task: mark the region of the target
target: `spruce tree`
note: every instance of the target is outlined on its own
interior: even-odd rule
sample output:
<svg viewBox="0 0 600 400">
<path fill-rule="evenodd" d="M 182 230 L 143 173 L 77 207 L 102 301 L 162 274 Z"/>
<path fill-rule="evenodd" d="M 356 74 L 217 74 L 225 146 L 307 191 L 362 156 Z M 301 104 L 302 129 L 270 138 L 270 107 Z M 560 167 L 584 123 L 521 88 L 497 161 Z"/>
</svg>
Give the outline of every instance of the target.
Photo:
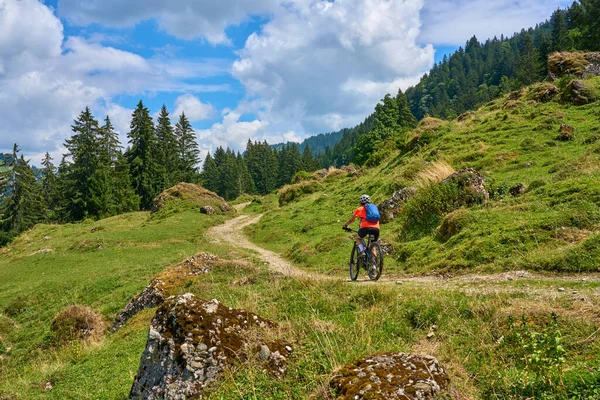
<svg viewBox="0 0 600 400">
<path fill-rule="evenodd" d="M 153 199 L 162 187 L 161 186 L 160 172 L 155 157 L 157 147 L 153 122 L 148 109 L 144 105 L 141 100 L 132 114 L 132 119 L 128 135 L 130 147 L 126 153 L 125 156 L 130 166 L 130 174 L 133 187 L 140 200 L 140 208 L 147 210 L 152 206 Z"/>
<path fill-rule="evenodd" d="M 57 176 L 57 169 L 52 162 L 52 158 L 47 151 L 42 162 L 43 169 L 42 170 L 42 176 L 41 181 L 43 196 L 48 213 L 48 219 L 52 220 L 56 219 L 56 212 L 58 205 Z"/>
<path fill-rule="evenodd" d="M 309 172 L 310 172 L 314 171 L 318 169 L 318 164 L 317 162 L 313 156 L 310 146 L 306 145 L 303 151 L 302 158 L 302 170 Z"/>
<path fill-rule="evenodd" d="M 200 162 L 199 157 L 199 151 L 194 132 L 189 121 L 183 112 L 180 116 L 175 128 L 175 136 L 177 140 L 179 161 L 179 172 L 180 170 L 182 180 L 189 182 L 193 182 L 197 180 L 198 171 L 197 166 Z"/>
<path fill-rule="evenodd" d="M 202 184 L 205 188 L 216 193 L 217 191 L 219 175 L 218 169 L 214 159 L 209 152 L 204 161 L 202 175 L 201 173 Z"/>
<path fill-rule="evenodd" d="M 13 237 L 25 230 L 44 220 L 46 210 L 43 197 L 43 190 L 27 160 L 22 156 L 18 157 L 18 148 L 16 143 L 13 149 L 13 158 L 11 163 L 13 164 L 12 177 L 12 189 L 9 195 L 2 203 L 2 214 L 1 221 L 2 231 L 9 233 L 1 239 L 4 243 L 8 238 Z"/>
<path fill-rule="evenodd" d="M 66 209 L 70 220 L 76 221 L 86 218 L 90 213 L 89 205 L 92 195 L 90 191 L 90 180 L 101 162 L 100 155 L 100 139 L 102 135 L 101 129 L 91 113 L 90 109 L 87 107 L 74 122 L 72 126 L 73 136 L 65 141 L 65 146 L 72 161 L 72 165 L 69 169 L 70 176 L 70 180 L 73 186 L 70 191 L 70 196 L 65 199 L 67 200 Z"/>
<path fill-rule="evenodd" d="M 170 187 L 177 183 L 182 177 L 178 170 L 179 166 L 178 161 L 178 145 L 171 122 L 169 114 L 165 105 L 163 105 L 157 121 L 156 132 L 157 146 L 157 164 L 163 167 L 163 186 Z"/>
<path fill-rule="evenodd" d="M 121 151 L 122 147 L 120 143 L 118 135 L 111 122 L 109 116 L 105 116 L 105 124 L 101 128 L 99 142 L 99 152 L 100 150 L 99 159 L 100 163 L 109 166 L 113 166 L 117 159 L 118 155 Z"/>
</svg>

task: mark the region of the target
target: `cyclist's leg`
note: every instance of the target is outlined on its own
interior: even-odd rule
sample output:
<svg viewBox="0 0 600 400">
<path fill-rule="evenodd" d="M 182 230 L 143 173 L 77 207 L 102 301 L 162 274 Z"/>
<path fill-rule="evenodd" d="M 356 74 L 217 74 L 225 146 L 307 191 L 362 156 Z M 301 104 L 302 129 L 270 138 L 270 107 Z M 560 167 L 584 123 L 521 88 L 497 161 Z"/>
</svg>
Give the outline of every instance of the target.
<svg viewBox="0 0 600 400">
<path fill-rule="evenodd" d="M 360 228 L 357 233 L 356 238 L 356 242 L 357 246 L 361 245 L 366 246 L 365 241 L 364 243 L 364 238 L 368 233 L 369 228 Z"/>
</svg>

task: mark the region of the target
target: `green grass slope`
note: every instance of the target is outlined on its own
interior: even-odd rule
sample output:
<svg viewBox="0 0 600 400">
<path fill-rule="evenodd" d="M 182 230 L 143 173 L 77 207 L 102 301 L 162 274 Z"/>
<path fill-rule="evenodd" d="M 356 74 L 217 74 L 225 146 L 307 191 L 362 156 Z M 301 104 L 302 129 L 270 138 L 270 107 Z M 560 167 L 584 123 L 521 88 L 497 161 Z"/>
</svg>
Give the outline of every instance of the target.
<svg viewBox="0 0 600 400">
<path fill-rule="evenodd" d="M 151 313 L 145 313 L 117 334 L 109 337 L 101 344 L 82 347 L 75 343 L 62 346 L 56 343 L 50 328 L 54 316 L 69 305 L 84 305 L 103 315 L 107 322 L 112 323 L 114 317 L 130 299 L 148 285 L 152 278 L 169 265 L 177 263 L 209 246 L 202 233 L 209 226 L 223 220 L 223 216 L 205 216 L 196 211 L 185 211 L 160 219 L 150 219 L 148 213 L 130 213 L 95 222 L 67 225 L 40 225 L 23 234 L 6 248 L 1 249 L 0 260 L 0 390 L 0 399 L 64 398 L 123 398 L 127 395 L 144 346 Z M 46 382 L 50 382 L 56 387 L 49 391 L 43 391 Z"/>
<path fill-rule="evenodd" d="M 394 255 L 386 259 L 386 272 L 434 272 L 527 269 L 553 271 L 596 271 L 600 265 L 600 180 L 600 102 L 577 106 L 568 101 L 569 80 L 558 81 L 558 93 L 548 93 L 549 84 L 539 84 L 491 102 L 477 111 L 450 122 L 426 119 L 404 140 L 387 142 L 379 146 L 377 155 L 384 161 L 376 168 L 368 169 L 361 174 L 333 173 L 310 190 L 287 188 L 280 191 L 280 198 L 285 198 L 286 205 L 279 207 L 275 198 L 260 199 L 251 209 L 269 211 L 260 224 L 249 229 L 255 241 L 287 255 L 290 259 L 311 269 L 341 275 L 349 253 L 349 241 L 340 228 L 355 209 L 359 195 L 367 192 L 377 204 L 388 198 L 394 191 L 407 186 L 419 186 L 418 194 L 406 204 L 398 218 L 382 227 L 382 238 L 393 246 Z M 442 160 L 457 170 L 472 168 L 483 173 L 491 201 L 450 213 L 455 207 L 439 185 L 419 185 L 419 174 Z M 559 132 L 562 123 L 574 126 L 574 138 L 562 141 Z M 581 81 L 590 92 L 600 92 L 600 77 Z M 514 198 L 508 190 L 519 182 L 528 188 L 523 195 Z M 440 235 L 436 229 L 444 221 L 452 226 L 450 234 Z"/>
</svg>

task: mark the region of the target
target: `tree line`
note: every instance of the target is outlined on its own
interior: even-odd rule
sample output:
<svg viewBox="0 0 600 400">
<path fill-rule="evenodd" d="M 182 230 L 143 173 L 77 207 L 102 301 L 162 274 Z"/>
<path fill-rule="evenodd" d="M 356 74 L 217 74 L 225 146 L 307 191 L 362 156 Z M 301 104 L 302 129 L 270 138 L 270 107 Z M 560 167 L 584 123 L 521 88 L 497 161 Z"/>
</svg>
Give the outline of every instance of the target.
<svg viewBox="0 0 600 400">
<path fill-rule="evenodd" d="M 245 153 L 236 153 L 230 149 L 217 148 L 213 156 L 209 153 L 205 159 L 203 165 L 202 180 L 203 186 L 228 200 L 236 198 L 242 194 L 267 194 L 280 187 L 291 182 L 294 176 L 301 171 L 311 172 L 317 170 L 320 166 L 318 160 L 314 158 L 309 146 L 305 146 L 302 154 L 297 144 L 291 143 L 274 148 L 265 141 L 261 142 L 248 140 Z"/>
<path fill-rule="evenodd" d="M 47 152 L 42 162 L 41 177 L 37 179 L 33 169 L 15 144 L 7 165 L 0 170 L 0 191 L 2 198 L 0 205 L 0 244 L 4 244 L 17 234 L 40 222 L 73 222 L 91 218 L 104 218 L 125 212 L 149 209 L 155 196 L 163 190 L 181 181 L 196 182 L 201 178 L 198 169 L 199 151 L 194 132 L 184 112 L 180 115 L 177 123 L 173 127 L 167 108 L 163 106 L 155 124 L 148 110 L 141 100 L 132 114 L 128 148 L 124 152 L 109 116 L 105 118 L 102 125 L 94 117 L 88 107 L 82 111 L 72 125 L 72 135 L 63 143 L 67 150 L 57 167 Z"/>
</svg>

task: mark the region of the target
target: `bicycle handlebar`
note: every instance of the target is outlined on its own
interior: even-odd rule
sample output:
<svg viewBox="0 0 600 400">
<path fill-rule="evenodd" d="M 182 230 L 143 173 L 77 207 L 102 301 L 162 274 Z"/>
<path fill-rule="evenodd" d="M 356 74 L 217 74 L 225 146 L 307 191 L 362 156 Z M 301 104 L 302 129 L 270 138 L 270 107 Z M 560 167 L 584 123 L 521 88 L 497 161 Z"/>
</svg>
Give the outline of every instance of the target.
<svg viewBox="0 0 600 400">
<path fill-rule="evenodd" d="M 347 227 L 343 227 L 342 229 L 348 232 L 355 232 L 355 233 L 358 231 L 355 231 Z"/>
</svg>

